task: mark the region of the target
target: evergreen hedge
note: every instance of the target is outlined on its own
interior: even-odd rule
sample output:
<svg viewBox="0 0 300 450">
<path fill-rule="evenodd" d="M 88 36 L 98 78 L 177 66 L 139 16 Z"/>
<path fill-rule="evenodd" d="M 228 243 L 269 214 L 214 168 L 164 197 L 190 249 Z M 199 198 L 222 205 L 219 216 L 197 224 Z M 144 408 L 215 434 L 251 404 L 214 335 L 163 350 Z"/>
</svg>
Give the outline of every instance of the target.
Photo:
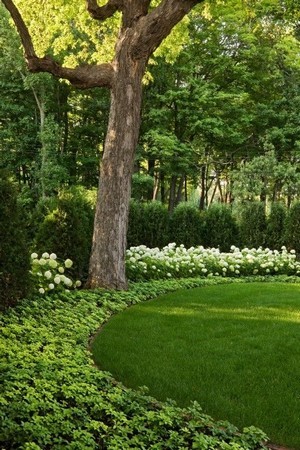
<svg viewBox="0 0 300 450">
<path fill-rule="evenodd" d="M 286 211 L 286 207 L 280 203 L 273 203 L 271 207 L 270 213 L 267 219 L 266 240 L 266 246 L 273 250 L 280 250 L 283 245 L 285 245 L 285 225 L 287 212 Z"/>
<path fill-rule="evenodd" d="M 287 215 L 286 222 L 285 232 L 284 236 L 285 244 L 289 249 L 294 249 L 299 256 L 300 252 L 300 202 L 295 202 L 291 207 Z"/>
<path fill-rule="evenodd" d="M 175 243 L 179 245 L 182 244 L 187 248 L 194 246 L 200 245 L 204 245 L 203 236 L 203 215 L 196 206 L 188 203 L 180 203 L 174 210 L 170 218 L 170 241 Z"/>
<path fill-rule="evenodd" d="M 239 232 L 237 224 L 232 214 L 231 209 L 228 205 L 216 203 L 209 207 L 205 214 L 204 239 L 205 247 L 219 247 L 222 252 L 230 251 L 230 247 L 233 245 L 239 245 Z"/>
<path fill-rule="evenodd" d="M 241 212 L 241 216 L 239 225 L 241 242 L 241 247 L 257 248 L 261 246 L 265 246 L 267 222 L 266 223 L 265 205 L 261 202 L 251 202 L 244 204 Z"/>
<path fill-rule="evenodd" d="M 170 236 L 169 233 L 169 214 L 167 209 L 161 202 L 155 201 L 144 203 L 132 200 L 130 204 L 128 229 L 127 238 L 127 247 L 142 245 L 152 248 L 157 247 L 162 247 L 168 244 Z"/>
</svg>

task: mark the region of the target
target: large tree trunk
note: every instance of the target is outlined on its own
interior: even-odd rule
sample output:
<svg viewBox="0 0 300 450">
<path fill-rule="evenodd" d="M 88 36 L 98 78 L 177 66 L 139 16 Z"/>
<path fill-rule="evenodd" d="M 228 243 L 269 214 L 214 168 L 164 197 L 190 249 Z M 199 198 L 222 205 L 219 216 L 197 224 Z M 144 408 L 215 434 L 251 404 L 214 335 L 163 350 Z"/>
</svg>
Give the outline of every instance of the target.
<svg viewBox="0 0 300 450">
<path fill-rule="evenodd" d="M 101 165 L 98 195 L 95 217 L 93 241 L 87 287 L 92 288 L 100 286 L 119 289 L 125 289 L 127 285 L 125 273 L 125 258 L 129 203 L 131 191 L 131 180 L 134 163 L 135 151 L 138 139 L 140 123 L 142 91 L 142 79 L 146 65 L 145 61 L 133 61 L 128 55 L 126 47 L 123 42 L 122 50 L 116 64 L 115 81 L 111 90 L 111 104 L 109 121 L 103 157 Z"/>
</svg>

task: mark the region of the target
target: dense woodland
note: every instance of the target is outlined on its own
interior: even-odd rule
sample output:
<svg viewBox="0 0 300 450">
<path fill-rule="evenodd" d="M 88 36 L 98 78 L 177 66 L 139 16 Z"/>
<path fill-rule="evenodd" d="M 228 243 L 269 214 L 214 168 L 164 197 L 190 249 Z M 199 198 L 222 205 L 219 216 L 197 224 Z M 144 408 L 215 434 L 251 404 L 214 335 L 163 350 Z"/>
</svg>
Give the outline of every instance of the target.
<svg viewBox="0 0 300 450">
<path fill-rule="evenodd" d="M 300 63 L 297 18 L 292 15 L 288 16 L 280 2 L 234 2 L 209 6 L 199 6 L 151 60 L 144 81 L 144 96 L 141 133 L 133 180 L 133 195 L 140 200 L 160 200 L 172 210 L 180 201 L 194 200 L 202 210 L 215 200 L 227 203 L 234 201 L 260 199 L 281 200 L 288 205 L 298 197 L 300 187 L 298 170 L 300 133 L 299 102 Z M 5 11 L 1 7 L 1 61 L 0 164 L 10 172 L 18 183 L 22 194 L 30 197 L 35 202 L 56 195 L 61 189 L 76 185 L 91 189 L 97 187 L 99 159 L 103 148 L 110 100 L 105 89 L 77 90 L 64 81 L 59 81 L 47 74 L 29 74 L 24 63 L 19 40 Z M 85 42 L 86 48 L 77 48 L 76 58 L 82 59 L 85 52 L 92 58 L 96 50 L 94 42 Z M 84 24 L 74 24 L 69 44 L 74 47 L 84 31 Z M 55 48 L 59 55 L 59 41 L 68 38 L 56 29 Z"/>
</svg>

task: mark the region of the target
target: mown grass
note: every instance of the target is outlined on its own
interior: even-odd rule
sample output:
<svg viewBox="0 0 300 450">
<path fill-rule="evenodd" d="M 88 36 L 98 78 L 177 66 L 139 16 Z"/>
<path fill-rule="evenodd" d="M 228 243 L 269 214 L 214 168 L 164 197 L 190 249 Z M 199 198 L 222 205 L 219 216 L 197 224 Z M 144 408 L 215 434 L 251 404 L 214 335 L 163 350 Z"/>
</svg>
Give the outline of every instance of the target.
<svg viewBox="0 0 300 450">
<path fill-rule="evenodd" d="M 129 308 L 111 319 L 95 339 L 92 347 L 96 363 L 103 369 L 109 371 L 127 386 L 135 388 L 146 384 L 151 394 L 161 400 L 173 398 L 182 406 L 188 405 L 191 400 L 198 400 L 205 412 L 217 419 L 228 420 L 240 427 L 254 425 L 263 429 L 275 443 L 300 449 L 300 285 L 280 283 L 252 283 L 203 287 L 187 291 L 183 290 L 162 296 L 158 299 Z"/>
</svg>

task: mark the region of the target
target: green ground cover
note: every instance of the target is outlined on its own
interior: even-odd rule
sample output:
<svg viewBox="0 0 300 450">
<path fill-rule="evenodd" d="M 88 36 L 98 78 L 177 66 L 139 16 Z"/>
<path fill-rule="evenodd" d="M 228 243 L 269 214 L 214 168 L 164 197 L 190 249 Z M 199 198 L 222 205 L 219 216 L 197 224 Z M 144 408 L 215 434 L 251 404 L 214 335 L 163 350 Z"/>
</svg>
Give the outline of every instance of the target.
<svg viewBox="0 0 300 450">
<path fill-rule="evenodd" d="M 257 282 L 246 284 L 232 284 L 203 287 L 191 290 L 183 290 L 162 296 L 158 299 L 134 306 L 113 317 L 104 327 L 93 342 L 93 351 L 95 359 L 102 369 L 109 371 L 127 386 L 134 387 L 145 385 L 150 389 L 150 394 L 161 400 L 172 397 L 181 406 L 187 406 L 191 400 L 197 400 L 206 412 L 217 419 L 226 419 L 240 427 L 254 425 L 263 429 L 275 443 L 300 449 L 300 288 L 298 284 Z"/>
</svg>

